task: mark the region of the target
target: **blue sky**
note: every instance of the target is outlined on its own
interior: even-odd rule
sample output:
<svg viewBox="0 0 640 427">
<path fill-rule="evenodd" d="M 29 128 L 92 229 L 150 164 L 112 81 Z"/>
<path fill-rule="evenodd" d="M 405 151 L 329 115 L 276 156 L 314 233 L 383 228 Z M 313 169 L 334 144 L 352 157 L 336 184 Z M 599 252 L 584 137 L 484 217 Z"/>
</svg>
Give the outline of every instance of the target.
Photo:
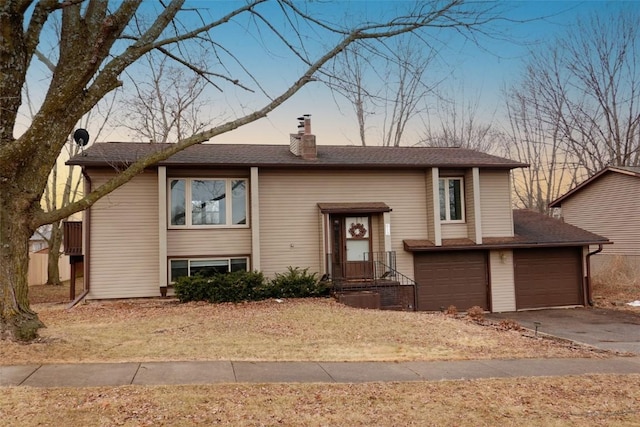
<svg viewBox="0 0 640 427">
<path fill-rule="evenodd" d="M 518 80 L 529 49 L 549 41 L 575 23 L 578 16 L 592 12 L 629 6 L 633 2 L 615 1 L 512 1 L 495 2 L 505 19 L 495 22 L 489 30 L 494 36 L 479 37 L 477 44 L 450 31 L 435 35 L 442 43 L 439 47 L 439 61 L 428 70 L 429 79 L 441 82 L 439 88 L 461 104 L 478 100 L 484 119 L 499 122 L 502 118 L 502 89 Z M 319 144 L 359 144 L 358 131 L 350 105 L 337 98 L 321 83 L 311 83 L 266 118 L 229 133 L 214 138 L 212 142 L 288 144 L 290 132 L 296 132 L 296 117 L 306 113 L 312 114 L 312 128 Z M 238 19 L 222 27 L 222 31 L 214 33 L 214 39 L 234 51 L 244 65 L 250 68 L 272 96 L 277 96 L 304 68 L 285 53 L 280 42 L 265 36 L 256 36 L 252 26 L 245 21 Z M 385 16 L 410 3 L 403 0 L 389 1 L 345 1 L 315 0 L 295 3 L 300 7 L 307 8 L 316 18 L 337 21 L 347 20 L 353 17 L 374 19 Z M 253 94 L 239 90 L 229 85 L 223 85 L 224 92 L 210 91 L 211 115 L 217 117 L 232 117 L 245 114 L 265 104 L 266 99 L 259 91 Z M 239 6 L 239 1 L 213 1 L 196 0 L 187 2 L 187 6 L 198 8 L 198 15 L 191 12 L 184 17 L 186 23 L 200 15 L 205 20 L 219 17 L 226 11 Z M 303 30 L 304 43 L 312 54 L 330 43 L 317 34 Z M 416 122 L 406 133 L 408 145 L 416 142 L 422 125 Z M 278 16 L 272 3 L 261 10 L 269 18 Z M 116 131 L 106 138 L 128 140 L 126 133 Z M 369 144 L 376 145 L 377 134 L 374 130 L 369 137 Z M 156 8 L 156 2 L 145 2 L 143 7 Z M 235 77 L 237 68 L 231 63 L 227 63 Z M 429 100 L 430 105 L 435 105 L 435 101 Z"/>
<path fill-rule="evenodd" d="M 629 6 L 629 2 L 609 1 L 506 1 L 497 3 L 508 19 L 495 23 L 491 29 L 498 37 L 480 37 L 478 45 L 452 33 L 439 36 L 446 44 L 440 52 L 441 62 L 432 68 L 433 77 L 442 81 L 441 88 L 459 98 L 460 103 L 477 98 L 481 105 L 480 109 L 486 116 L 486 120 L 500 121 L 502 100 L 501 90 L 518 79 L 523 63 L 527 58 L 528 50 L 548 41 L 576 22 L 577 17 L 594 11 Z M 215 138 L 213 142 L 272 143 L 288 143 L 288 135 L 296 130 L 296 117 L 304 113 L 312 114 L 312 126 L 319 144 L 358 144 L 357 127 L 349 105 L 343 102 L 338 106 L 328 89 L 321 84 L 312 83 L 266 118 L 230 133 Z M 334 19 L 352 14 L 383 15 L 394 9 L 398 3 L 383 1 L 320 2 L 307 3 L 317 17 Z M 272 87 L 283 87 L 294 75 L 295 68 L 278 56 L 278 52 L 275 48 L 271 53 L 275 55 L 271 62 L 256 52 L 253 58 L 261 63 L 261 77 L 267 77 Z M 255 105 L 261 105 L 259 101 L 231 89 L 214 96 L 227 105 L 237 104 L 238 99 L 248 109 Z M 238 41 L 246 53 L 252 53 L 251 49 L 273 49 L 265 39 L 255 44 L 239 37 Z M 413 139 L 420 130 L 416 123 L 416 128 L 406 134 Z M 310 33 L 310 42 L 319 45 Z M 372 134 L 371 143 L 376 143 Z M 197 5 L 204 2 L 193 2 Z M 219 2 L 220 6 L 227 3 Z"/>
</svg>

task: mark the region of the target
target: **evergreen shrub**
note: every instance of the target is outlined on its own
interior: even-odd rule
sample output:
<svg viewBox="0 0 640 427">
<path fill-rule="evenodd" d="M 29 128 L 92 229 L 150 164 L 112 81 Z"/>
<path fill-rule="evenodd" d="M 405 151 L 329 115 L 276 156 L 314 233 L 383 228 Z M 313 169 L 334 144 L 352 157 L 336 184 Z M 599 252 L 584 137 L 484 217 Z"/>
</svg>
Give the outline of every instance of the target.
<svg viewBox="0 0 640 427">
<path fill-rule="evenodd" d="M 214 303 L 228 302 L 256 301 L 271 298 L 301 298 L 328 295 L 329 289 L 325 283 L 319 281 L 316 273 L 309 273 L 308 268 L 288 267 L 285 273 L 277 273 L 271 281 L 266 282 L 262 273 L 257 271 L 249 272 L 241 271 L 229 273 L 220 273 L 205 277 L 200 275 L 178 278 L 174 286 L 175 295 L 180 302 L 201 301 L 206 301 Z"/>
<path fill-rule="evenodd" d="M 175 295 L 181 302 L 198 301 L 205 301 L 217 303 L 222 302 L 237 302 L 264 299 L 262 292 L 265 280 L 261 272 L 253 272 L 239 271 L 230 273 L 219 273 L 212 276 L 205 277 L 199 275 L 179 278 L 174 285 Z"/>
<path fill-rule="evenodd" d="M 325 283 L 319 281 L 317 277 L 317 273 L 308 273 L 308 268 L 302 269 L 289 266 L 286 273 L 276 273 L 275 277 L 270 282 L 268 286 L 268 292 L 272 298 L 296 298 L 315 297 L 328 294 L 329 289 Z"/>
</svg>

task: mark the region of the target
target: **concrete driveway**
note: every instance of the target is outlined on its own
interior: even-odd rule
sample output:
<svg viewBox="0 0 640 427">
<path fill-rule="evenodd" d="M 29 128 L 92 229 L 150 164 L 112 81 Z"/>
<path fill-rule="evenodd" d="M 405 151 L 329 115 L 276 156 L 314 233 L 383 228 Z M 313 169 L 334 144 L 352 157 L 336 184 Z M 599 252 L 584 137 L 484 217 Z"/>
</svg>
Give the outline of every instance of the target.
<svg viewBox="0 0 640 427">
<path fill-rule="evenodd" d="M 606 350 L 640 354 L 640 313 L 636 313 L 625 311 L 591 308 L 571 308 L 569 309 L 551 309 L 488 314 L 484 317 L 493 320 L 510 319 L 516 321 L 523 327 L 535 330 L 536 326 L 535 322 L 539 323 L 538 328 L 539 332 L 582 343 Z"/>
</svg>

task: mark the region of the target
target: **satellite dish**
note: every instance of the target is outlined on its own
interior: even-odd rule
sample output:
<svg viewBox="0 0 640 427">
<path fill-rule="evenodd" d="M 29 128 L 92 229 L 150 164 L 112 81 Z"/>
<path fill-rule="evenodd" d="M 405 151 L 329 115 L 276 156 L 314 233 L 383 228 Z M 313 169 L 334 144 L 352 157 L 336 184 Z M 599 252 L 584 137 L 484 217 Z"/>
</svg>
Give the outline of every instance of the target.
<svg viewBox="0 0 640 427">
<path fill-rule="evenodd" d="M 87 130 L 85 129 L 80 128 L 75 131 L 73 135 L 74 140 L 78 146 L 82 147 L 86 146 L 89 142 L 89 134 Z"/>
</svg>

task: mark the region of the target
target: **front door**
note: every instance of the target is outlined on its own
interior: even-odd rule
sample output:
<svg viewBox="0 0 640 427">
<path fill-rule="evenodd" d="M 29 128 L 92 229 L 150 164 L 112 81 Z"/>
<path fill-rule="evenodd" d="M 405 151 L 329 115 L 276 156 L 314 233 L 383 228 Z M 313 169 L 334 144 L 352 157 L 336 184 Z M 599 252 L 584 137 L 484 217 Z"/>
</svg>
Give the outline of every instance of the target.
<svg viewBox="0 0 640 427">
<path fill-rule="evenodd" d="M 332 270 L 334 279 L 367 279 L 372 278 L 373 269 L 372 263 L 370 258 L 372 249 L 371 236 L 371 220 L 370 216 L 331 215 L 332 228 Z"/>
</svg>

